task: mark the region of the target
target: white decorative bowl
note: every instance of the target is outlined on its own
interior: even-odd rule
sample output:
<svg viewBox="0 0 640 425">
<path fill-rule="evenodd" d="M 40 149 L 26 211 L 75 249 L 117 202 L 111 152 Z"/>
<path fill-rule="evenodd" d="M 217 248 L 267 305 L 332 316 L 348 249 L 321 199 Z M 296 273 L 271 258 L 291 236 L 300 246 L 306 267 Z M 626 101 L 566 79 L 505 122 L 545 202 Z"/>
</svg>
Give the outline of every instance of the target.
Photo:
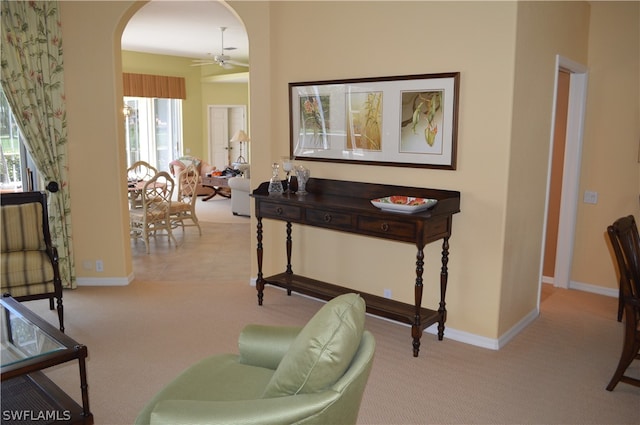
<svg viewBox="0 0 640 425">
<path fill-rule="evenodd" d="M 432 199 L 408 196 L 394 195 L 395 196 L 390 196 L 371 200 L 371 203 L 376 207 L 384 211 L 389 211 L 407 213 L 413 213 L 423 211 L 429 209 L 437 203 L 437 199 Z"/>
</svg>

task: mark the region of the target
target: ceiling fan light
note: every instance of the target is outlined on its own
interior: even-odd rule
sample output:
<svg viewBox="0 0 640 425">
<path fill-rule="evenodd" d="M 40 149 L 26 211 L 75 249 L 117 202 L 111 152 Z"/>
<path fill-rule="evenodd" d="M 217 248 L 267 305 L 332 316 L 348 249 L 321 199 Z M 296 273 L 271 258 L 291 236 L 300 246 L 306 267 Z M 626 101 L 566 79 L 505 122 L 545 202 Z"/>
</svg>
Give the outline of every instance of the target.
<svg viewBox="0 0 640 425">
<path fill-rule="evenodd" d="M 235 50 L 235 47 L 224 47 L 224 31 L 228 28 L 224 27 L 220 27 L 221 33 L 221 46 L 220 53 L 216 55 L 209 53 L 206 55 L 212 57 L 212 59 L 197 59 L 193 61 L 192 66 L 204 65 L 211 64 L 215 64 L 219 65 L 222 69 L 233 69 L 235 66 L 248 67 L 248 65 L 232 61 L 230 56 L 224 54 L 224 50 Z"/>
</svg>

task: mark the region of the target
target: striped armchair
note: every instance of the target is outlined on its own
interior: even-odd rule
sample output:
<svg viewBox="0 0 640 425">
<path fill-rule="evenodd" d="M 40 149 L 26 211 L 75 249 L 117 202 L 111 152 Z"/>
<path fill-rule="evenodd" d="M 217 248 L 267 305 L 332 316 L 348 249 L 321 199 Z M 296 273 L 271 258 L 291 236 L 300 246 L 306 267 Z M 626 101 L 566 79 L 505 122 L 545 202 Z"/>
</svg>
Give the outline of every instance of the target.
<svg viewBox="0 0 640 425">
<path fill-rule="evenodd" d="M 0 197 L 1 209 L 1 294 L 9 294 L 18 301 L 27 301 L 39 299 L 49 299 L 51 309 L 54 310 L 54 298 L 58 300 L 56 306 L 61 331 L 64 332 L 62 296 L 62 285 L 59 270 L 57 249 L 52 245 L 49 229 L 46 196 L 45 192 L 22 192 L 4 194 Z"/>
</svg>

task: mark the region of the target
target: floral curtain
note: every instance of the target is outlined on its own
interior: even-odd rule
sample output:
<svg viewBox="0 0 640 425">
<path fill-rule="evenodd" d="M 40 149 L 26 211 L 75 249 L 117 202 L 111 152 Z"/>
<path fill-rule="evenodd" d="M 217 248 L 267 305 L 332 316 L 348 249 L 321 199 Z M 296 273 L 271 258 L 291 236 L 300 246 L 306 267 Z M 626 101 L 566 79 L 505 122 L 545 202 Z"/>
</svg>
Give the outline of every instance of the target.
<svg viewBox="0 0 640 425">
<path fill-rule="evenodd" d="M 70 201 L 67 173 L 68 166 L 66 116 L 63 76 L 62 34 L 58 1 L 26 1 L 2 0 L 1 15 L 2 36 L 0 50 L 1 85 L 24 136 L 27 147 L 48 190 L 48 205 L 51 235 L 54 245 L 58 248 L 61 275 L 64 287 L 76 287 L 76 280 L 72 249 Z"/>
</svg>

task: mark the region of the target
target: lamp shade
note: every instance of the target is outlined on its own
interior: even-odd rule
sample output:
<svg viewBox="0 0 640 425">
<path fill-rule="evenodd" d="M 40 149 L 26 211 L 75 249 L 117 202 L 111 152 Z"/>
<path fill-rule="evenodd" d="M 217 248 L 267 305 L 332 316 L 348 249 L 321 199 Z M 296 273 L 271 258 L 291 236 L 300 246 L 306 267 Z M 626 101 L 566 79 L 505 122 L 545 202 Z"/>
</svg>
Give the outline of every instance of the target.
<svg viewBox="0 0 640 425">
<path fill-rule="evenodd" d="M 248 142 L 251 140 L 250 139 L 246 133 L 242 130 L 238 130 L 233 136 L 230 141 L 233 142 Z"/>
</svg>

